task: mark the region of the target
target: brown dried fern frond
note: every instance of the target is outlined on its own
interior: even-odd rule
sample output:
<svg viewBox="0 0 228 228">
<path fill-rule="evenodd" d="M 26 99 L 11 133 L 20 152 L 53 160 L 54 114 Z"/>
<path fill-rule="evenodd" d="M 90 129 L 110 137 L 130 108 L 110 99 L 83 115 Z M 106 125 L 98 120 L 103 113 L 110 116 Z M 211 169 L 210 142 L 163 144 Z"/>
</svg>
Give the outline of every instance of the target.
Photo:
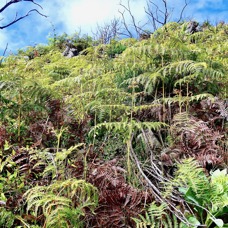
<svg viewBox="0 0 228 228">
<path fill-rule="evenodd" d="M 224 148 L 222 147 L 220 142 L 224 140 L 224 136 L 219 132 L 208 126 L 209 123 L 192 116 L 191 116 L 186 113 L 180 113 L 174 116 L 173 123 L 171 127 L 171 134 L 174 141 L 174 145 L 170 149 L 170 153 L 165 153 L 166 157 L 169 156 L 172 161 L 170 154 L 176 152 L 177 156 L 173 156 L 176 158 L 181 159 L 185 157 L 193 157 L 197 159 L 202 166 L 202 167 L 207 168 L 207 166 L 213 167 L 221 165 L 224 165 L 226 159 L 225 158 Z M 163 156 L 165 158 L 164 153 Z"/>
<path fill-rule="evenodd" d="M 0 149 L 3 149 L 4 145 L 6 140 L 8 140 L 8 135 L 6 129 L 6 127 L 4 126 L 0 126 Z"/>
<path fill-rule="evenodd" d="M 96 215 L 88 219 L 91 227 L 134 227 L 134 222 L 132 218 L 143 212 L 144 207 L 147 202 L 151 202 L 152 197 L 145 191 L 141 191 L 132 187 L 132 186 L 126 183 L 124 176 L 125 170 L 117 165 L 117 160 L 113 160 L 102 164 L 91 164 L 88 179 L 88 181 L 98 188 L 99 192 L 99 207 L 95 211 Z"/>
</svg>

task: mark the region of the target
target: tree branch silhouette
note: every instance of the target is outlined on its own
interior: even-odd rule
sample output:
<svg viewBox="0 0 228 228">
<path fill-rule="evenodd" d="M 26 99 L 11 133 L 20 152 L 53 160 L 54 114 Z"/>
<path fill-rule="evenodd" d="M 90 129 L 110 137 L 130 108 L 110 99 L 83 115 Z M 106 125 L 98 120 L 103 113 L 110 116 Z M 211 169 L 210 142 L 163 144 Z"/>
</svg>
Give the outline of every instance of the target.
<svg viewBox="0 0 228 228">
<path fill-rule="evenodd" d="M 15 20 L 13 20 L 7 24 L 2 26 L 0 26 L 0 29 L 3 29 L 8 27 L 29 16 L 32 13 L 30 12 L 35 12 L 42 16 L 47 17 L 47 16 L 41 13 L 36 9 L 32 9 L 28 11 L 25 15 L 18 17 L 17 11 L 14 19 Z M 13 4 L 14 4 L 25 1 L 30 2 L 32 2 L 35 6 L 36 4 L 39 8 L 43 9 L 42 6 L 35 2 L 33 1 L 35 0 L 12 0 L 8 2 L 1 8 L 0 9 L 0 13 L 1 13 Z"/>
</svg>

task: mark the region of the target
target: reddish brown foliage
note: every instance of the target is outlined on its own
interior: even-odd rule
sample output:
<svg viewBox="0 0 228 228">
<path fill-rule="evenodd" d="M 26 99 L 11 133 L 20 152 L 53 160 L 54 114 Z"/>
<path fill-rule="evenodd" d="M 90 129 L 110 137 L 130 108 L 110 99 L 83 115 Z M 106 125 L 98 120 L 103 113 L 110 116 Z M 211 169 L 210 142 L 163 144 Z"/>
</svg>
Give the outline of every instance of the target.
<svg viewBox="0 0 228 228">
<path fill-rule="evenodd" d="M 47 147 L 48 142 L 53 141 L 55 138 L 54 131 L 53 133 L 54 127 L 52 123 L 53 122 L 48 121 L 44 121 L 40 120 L 42 121 L 37 121 L 37 122 L 30 125 L 29 128 L 29 133 L 30 137 L 33 141 L 34 142 L 33 147 L 41 147 L 45 146 L 42 144 L 46 144 Z"/>
<path fill-rule="evenodd" d="M 125 182 L 124 176 L 125 170 L 117 166 L 117 160 L 113 160 L 102 164 L 91 164 L 89 170 L 89 174 L 88 181 L 98 188 L 99 192 L 99 207 L 95 211 L 96 214 L 91 216 L 90 221 L 90 227 L 128 227 L 134 227 L 133 217 L 137 217 L 138 214 L 141 214 L 144 208 L 145 204 L 151 202 L 151 197 L 147 192 L 136 189 Z"/>
<path fill-rule="evenodd" d="M 221 165 L 225 165 L 226 161 L 226 157 L 225 152 L 222 145 L 224 139 L 224 135 L 210 127 L 209 128 L 210 122 L 206 122 L 195 117 L 190 116 L 186 113 L 181 113 L 174 117 L 173 125 L 171 127 L 171 134 L 174 140 L 174 143 L 172 147 L 165 150 L 164 149 L 160 159 L 167 164 L 172 165 L 175 160 L 179 160 L 186 157 L 195 157 L 204 168 L 210 169 L 213 167 L 217 167 Z"/>
<path fill-rule="evenodd" d="M 0 126 L 0 149 L 3 149 L 4 145 L 6 140 L 8 140 L 8 136 L 5 126 Z"/>
<path fill-rule="evenodd" d="M 37 151 L 35 150 L 28 151 L 24 149 L 17 148 L 16 150 L 16 154 L 12 157 L 12 161 L 15 162 L 17 168 L 19 172 L 18 174 L 21 176 L 24 176 L 24 181 L 25 185 L 34 186 L 38 184 L 39 185 L 45 185 L 49 183 L 50 179 L 46 178 L 48 177 L 43 177 L 42 173 L 44 172 L 45 166 L 44 162 L 41 162 L 41 158 L 37 157 L 36 155 Z"/>
<path fill-rule="evenodd" d="M 49 120 L 51 121 L 54 126 L 55 127 L 59 128 L 60 127 L 64 124 L 65 111 L 62 107 L 63 104 L 62 104 L 60 100 L 49 100 L 46 105 L 48 109 Z"/>
<path fill-rule="evenodd" d="M 209 126 L 215 130 L 222 132 L 226 131 L 226 129 L 224 127 L 224 122 L 228 120 L 228 102 L 226 101 L 220 100 L 217 98 L 215 98 L 213 102 L 211 99 L 205 99 L 198 103 L 194 103 L 190 109 L 190 113 L 192 113 L 198 117 L 200 119 L 209 124 Z"/>
</svg>

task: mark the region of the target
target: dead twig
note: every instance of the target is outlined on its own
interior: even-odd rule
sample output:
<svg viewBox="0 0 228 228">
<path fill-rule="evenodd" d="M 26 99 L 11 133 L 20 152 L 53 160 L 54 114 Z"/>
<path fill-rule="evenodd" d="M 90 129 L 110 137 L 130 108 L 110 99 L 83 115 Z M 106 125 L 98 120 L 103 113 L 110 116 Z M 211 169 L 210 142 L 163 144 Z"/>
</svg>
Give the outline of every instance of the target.
<svg viewBox="0 0 228 228">
<path fill-rule="evenodd" d="M 16 11 L 16 14 L 14 20 L 5 25 L 1 26 L 0 25 L 0 29 L 4 29 L 10 26 L 27 17 L 32 13 L 30 12 L 35 12 L 44 17 L 48 17 L 47 16 L 43 14 L 36 9 L 32 9 L 28 11 L 27 14 L 26 14 L 22 16 L 18 17 L 18 13 Z M 35 0 L 12 0 L 7 3 L 1 8 L 0 9 L 0 13 L 1 13 L 5 10 L 10 6 L 13 4 L 14 4 L 24 1 L 31 2 L 35 5 L 36 5 L 42 9 L 43 9 L 42 6 L 35 2 L 33 1 Z"/>
</svg>

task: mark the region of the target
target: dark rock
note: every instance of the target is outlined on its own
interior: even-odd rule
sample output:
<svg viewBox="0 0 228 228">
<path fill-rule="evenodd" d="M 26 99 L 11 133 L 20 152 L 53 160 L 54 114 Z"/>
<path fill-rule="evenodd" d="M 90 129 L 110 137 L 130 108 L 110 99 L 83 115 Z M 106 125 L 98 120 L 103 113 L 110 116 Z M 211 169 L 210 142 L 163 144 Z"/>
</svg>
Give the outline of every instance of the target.
<svg viewBox="0 0 228 228">
<path fill-rule="evenodd" d="M 77 49 L 74 45 L 70 44 L 66 44 L 66 47 L 63 53 L 62 52 L 63 56 L 66 56 L 67 58 L 71 58 L 78 55 L 79 53 Z"/>
<path fill-rule="evenodd" d="M 195 33 L 200 31 L 199 24 L 199 23 L 195 21 L 191 21 L 191 23 L 190 21 L 187 27 L 186 33 L 194 34 Z"/>
</svg>

